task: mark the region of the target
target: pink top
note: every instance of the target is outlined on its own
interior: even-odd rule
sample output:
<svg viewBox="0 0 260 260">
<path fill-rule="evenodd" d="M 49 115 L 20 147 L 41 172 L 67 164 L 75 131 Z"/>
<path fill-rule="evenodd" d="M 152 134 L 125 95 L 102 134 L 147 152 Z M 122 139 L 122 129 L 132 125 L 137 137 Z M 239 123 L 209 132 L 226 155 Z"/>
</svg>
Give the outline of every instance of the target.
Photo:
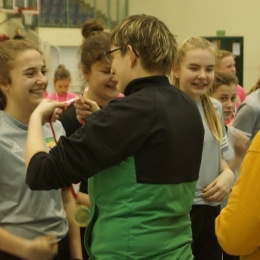
<svg viewBox="0 0 260 260">
<path fill-rule="evenodd" d="M 243 102 L 246 97 L 246 94 L 243 87 L 239 85 L 237 85 L 236 94 L 237 92 L 237 100 L 236 107 L 237 109 L 242 102 Z"/>
<path fill-rule="evenodd" d="M 45 97 L 46 99 L 49 94 L 47 90 L 45 92 Z"/>
<path fill-rule="evenodd" d="M 78 96 L 77 94 L 69 92 L 70 93 L 68 93 L 65 95 L 59 95 L 56 93 L 49 94 L 46 98 L 49 99 L 61 102 L 66 101 L 73 98 Z"/>
</svg>

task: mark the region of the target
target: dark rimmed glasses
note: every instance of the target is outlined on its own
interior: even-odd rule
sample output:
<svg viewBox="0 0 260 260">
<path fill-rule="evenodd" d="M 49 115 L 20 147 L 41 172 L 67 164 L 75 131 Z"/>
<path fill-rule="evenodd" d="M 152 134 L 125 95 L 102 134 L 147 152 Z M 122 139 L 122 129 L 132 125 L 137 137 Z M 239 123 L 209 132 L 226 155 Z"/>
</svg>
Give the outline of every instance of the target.
<svg viewBox="0 0 260 260">
<path fill-rule="evenodd" d="M 106 59 L 106 60 L 109 64 L 113 64 L 112 63 L 113 56 L 112 58 L 111 54 L 112 53 L 121 49 L 123 48 L 120 48 L 122 47 L 118 48 L 105 52 L 104 51 L 104 55 Z"/>
<path fill-rule="evenodd" d="M 112 64 L 113 56 L 112 58 L 111 53 L 115 52 L 116 51 L 123 49 L 121 48 L 122 47 L 118 48 L 105 52 L 104 51 L 104 55 L 106 59 L 106 61 L 110 64 Z M 132 48 L 132 49 L 136 56 L 139 57 L 139 56 L 136 51 L 135 51 L 133 47 Z"/>
</svg>

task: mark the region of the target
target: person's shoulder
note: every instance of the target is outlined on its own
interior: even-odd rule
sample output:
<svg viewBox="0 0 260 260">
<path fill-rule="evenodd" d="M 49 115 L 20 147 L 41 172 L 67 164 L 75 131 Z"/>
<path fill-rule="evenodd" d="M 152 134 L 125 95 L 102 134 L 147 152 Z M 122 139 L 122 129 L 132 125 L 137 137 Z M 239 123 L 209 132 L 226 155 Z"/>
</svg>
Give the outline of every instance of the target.
<svg viewBox="0 0 260 260">
<path fill-rule="evenodd" d="M 222 105 L 217 99 L 210 97 L 211 102 L 213 106 L 216 110 L 222 109 Z"/>
<path fill-rule="evenodd" d="M 188 94 L 181 90 L 177 87 L 173 85 L 169 84 L 168 89 L 169 89 L 176 94 L 177 94 L 177 96 L 185 99 L 189 101 L 193 104 L 197 104 L 196 103 Z"/>
<path fill-rule="evenodd" d="M 219 101 L 214 98 L 210 97 L 211 102 L 213 106 L 219 117 L 222 117 L 222 105 Z"/>
<path fill-rule="evenodd" d="M 243 103 L 241 103 L 239 108 L 240 110 L 240 107 L 246 106 L 250 106 L 254 109 L 259 110 L 260 108 L 260 89 L 257 89 L 257 90 L 253 92 L 246 96 L 246 97 Z"/>
<path fill-rule="evenodd" d="M 11 122 L 12 121 L 11 116 L 6 113 L 2 110 L 0 110 L 0 125 L 3 125 L 7 122 Z"/>
</svg>

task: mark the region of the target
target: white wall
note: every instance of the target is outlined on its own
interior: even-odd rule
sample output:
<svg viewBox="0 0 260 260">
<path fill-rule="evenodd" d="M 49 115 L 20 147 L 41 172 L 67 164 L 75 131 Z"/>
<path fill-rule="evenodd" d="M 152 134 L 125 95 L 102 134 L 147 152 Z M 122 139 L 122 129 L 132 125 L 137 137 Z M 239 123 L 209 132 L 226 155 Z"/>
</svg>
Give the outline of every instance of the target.
<svg viewBox="0 0 260 260">
<path fill-rule="evenodd" d="M 260 65 L 260 32 L 259 28 L 260 20 L 259 12 L 260 8 L 260 0 L 254 0 L 247 1 L 243 0 L 219 0 L 217 1 L 209 0 L 129 0 L 129 14 L 133 14 L 144 13 L 153 15 L 164 21 L 173 33 L 178 36 L 178 41 L 181 42 L 186 38 L 192 36 L 216 36 L 216 30 L 226 30 L 226 36 L 244 36 L 244 86 L 247 91 L 252 87 L 260 75 L 259 69 Z M 43 41 L 48 41 L 60 47 L 70 47 L 68 46 L 78 47 L 81 43 L 81 36 L 80 29 L 54 28 L 39 28 L 39 34 Z M 0 26 L 0 32 L 5 33 L 6 24 Z M 5 15 L 0 13 L 0 23 Z M 107 1 L 103 1 L 104 7 Z"/>
<path fill-rule="evenodd" d="M 62 46 L 78 46 L 82 43 L 81 30 L 80 28 L 53 28 L 39 27 L 38 32 L 39 35 L 43 41 L 47 41 L 52 43 L 53 45 Z"/>
<path fill-rule="evenodd" d="M 57 57 L 57 52 L 56 48 L 51 48 L 45 55 L 46 64 L 49 70 L 49 79 L 48 90 L 50 93 L 54 92 L 53 80 L 53 76 L 54 72 L 59 64 L 64 64 L 71 73 L 72 77 L 72 81 L 70 87 L 70 91 L 73 92 L 79 93 L 82 85 L 82 81 L 79 76 L 80 75 L 78 67 L 78 53 L 79 47 L 82 43 L 81 28 L 39 28 L 38 33 L 43 43 L 48 42 L 55 46 L 59 47 L 59 57 Z"/>
<path fill-rule="evenodd" d="M 7 36 L 7 25 L 6 21 L 5 23 L 1 23 L 6 19 L 6 14 L 2 13 L 0 13 L 0 34 L 6 34 Z"/>
<path fill-rule="evenodd" d="M 153 15 L 164 21 L 173 33 L 178 36 L 178 41 L 181 42 L 186 38 L 192 36 L 216 36 L 216 30 L 226 30 L 226 36 L 244 36 L 244 86 L 247 91 L 251 88 L 260 76 L 259 68 L 260 66 L 260 32 L 259 28 L 260 20 L 259 12 L 260 8 L 260 0 L 254 0 L 247 1 L 243 0 L 219 0 L 217 1 L 209 0 L 143 0 L 131 0 L 129 3 L 129 14 L 137 14 L 144 13 Z"/>
<path fill-rule="evenodd" d="M 80 77 L 80 73 L 78 67 L 78 52 L 79 48 L 74 46 L 69 47 L 59 46 L 60 53 L 59 58 L 59 59 L 52 57 L 51 58 L 51 64 L 48 64 L 49 73 L 50 73 L 49 77 L 49 81 L 48 88 L 49 93 L 53 93 L 54 92 L 53 79 L 53 75 L 56 69 L 60 64 L 64 64 L 69 71 L 70 71 L 72 79 L 69 90 L 71 92 L 80 93 L 82 84 L 84 84 L 82 79 Z M 57 52 L 53 49 L 51 56 L 56 54 Z"/>
</svg>

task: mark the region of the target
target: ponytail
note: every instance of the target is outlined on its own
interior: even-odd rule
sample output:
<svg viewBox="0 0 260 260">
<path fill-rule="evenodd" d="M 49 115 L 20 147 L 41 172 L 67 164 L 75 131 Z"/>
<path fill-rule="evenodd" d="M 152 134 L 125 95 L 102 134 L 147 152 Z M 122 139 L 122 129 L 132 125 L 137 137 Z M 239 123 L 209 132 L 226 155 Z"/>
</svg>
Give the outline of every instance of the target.
<svg viewBox="0 0 260 260">
<path fill-rule="evenodd" d="M 201 100 L 207 123 L 209 127 L 210 130 L 215 138 L 220 142 L 222 142 L 222 137 L 223 139 L 222 133 L 222 129 L 220 120 L 217 114 L 209 97 L 207 94 L 205 94 L 201 96 Z"/>
</svg>

